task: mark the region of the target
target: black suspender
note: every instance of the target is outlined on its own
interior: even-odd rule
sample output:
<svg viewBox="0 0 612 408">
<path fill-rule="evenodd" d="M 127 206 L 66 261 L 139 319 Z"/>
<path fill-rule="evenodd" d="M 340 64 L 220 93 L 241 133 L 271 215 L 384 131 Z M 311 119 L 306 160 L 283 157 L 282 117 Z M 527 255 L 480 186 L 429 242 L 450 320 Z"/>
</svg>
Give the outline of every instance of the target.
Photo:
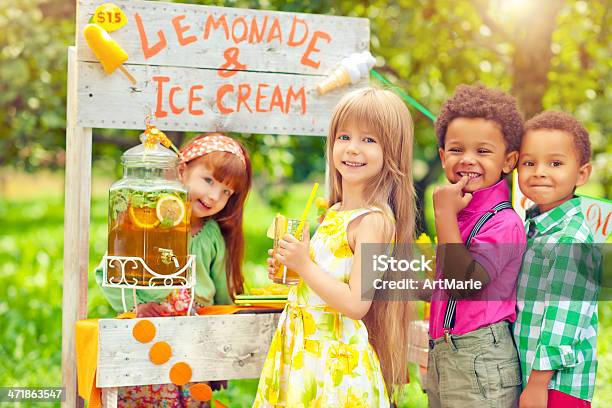
<svg viewBox="0 0 612 408">
<path fill-rule="evenodd" d="M 466 248 L 470 247 L 473 237 L 477 234 L 487 221 L 500 211 L 506 209 L 512 209 L 512 203 L 505 201 L 494 206 L 492 210 L 488 211 L 482 216 L 478 220 L 472 229 L 465 243 Z M 449 335 L 455 324 L 457 302 L 453 297 L 449 297 L 445 313 L 443 324 L 445 339 Z"/>
</svg>

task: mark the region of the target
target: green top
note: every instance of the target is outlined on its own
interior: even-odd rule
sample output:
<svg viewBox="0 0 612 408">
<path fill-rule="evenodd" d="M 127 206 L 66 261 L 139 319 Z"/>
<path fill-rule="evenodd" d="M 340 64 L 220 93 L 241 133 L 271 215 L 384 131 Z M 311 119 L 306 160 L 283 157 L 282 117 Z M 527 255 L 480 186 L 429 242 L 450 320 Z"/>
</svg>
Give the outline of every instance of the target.
<svg viewBox="0 0 612 408">
<path fill-rule="evenodd" d="M 197 235 L 191 238 L 189 252 L 196 256 L 196 271 L 195 302 L 201 306 L 216 304 L 233 304 L 232 300 L 227 287 L 225 262 L 224 258 L 225 252 L 225 243 L 218 223 L 213 220 L 208 220 Z M 94 272 L 96 281 L 114 310 L 118 312 L 124 312 L 121 298 L 121 289 L 101 286 L 103 275 L 102 264 L 100 263 Z M 136 296 L 139 304 L 151 302 L 161 302 L 171 293 L 172 289 L 162 289 L 158 290 L 136 290 Z M 130 311 L 134 306 L 131 290 L 125 293 L 126 306 Z"/>
<path fill-rule="evenodd" d="M 573 198 L 540 215 L 535 207 L 528 211 L 526 229 L 528 233 L 527 247 L 517 285 L 517 316 L 514 328 L 514 334 L 521 364 L 524 386 L 526 385 L 532 370 L 556 370 L 548 387 L 589 402 L 593 395 L 597 363 L 596 359 L 597 315 L 597 296 L 598 292 L 597 273 L 600 263 L 600 258 L 589 228 L 581 211 L 580 198 Z"/>
</svg>

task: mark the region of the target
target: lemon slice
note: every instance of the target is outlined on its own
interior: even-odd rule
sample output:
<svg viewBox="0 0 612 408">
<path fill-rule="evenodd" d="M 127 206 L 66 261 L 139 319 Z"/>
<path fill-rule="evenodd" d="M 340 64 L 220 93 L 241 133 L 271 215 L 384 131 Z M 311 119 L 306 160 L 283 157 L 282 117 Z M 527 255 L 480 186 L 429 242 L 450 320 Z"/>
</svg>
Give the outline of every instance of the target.
<svg viewBox="0 0 612 408">
<path fill-rule="evenodd" d="M 130 206 L 129 209 L 129 216 L 132 223 L 139 228 L 146 229 L 153 228 L 160 224 L 160 223 L 152 209 L 147 207 L 141 208 Z"/>
<path fill-rule="evenodd" d="M 165 222 L 172 222 L 171 226 L 176 226 L 184 219 L 185 215 L 185 205 L 182 200 L 177 197 L 173 195 L 168 195 L 159 199 L 156 206 L 156 211 L 157 219 L 162 222 L 165 220 L 170 220 Z"/>
<path fill-rule="evenodd" d="M 287 223 L 286 219 L 287 218 L 282 215 L 277 213 L 275 217 L 272 221 L 266 232 L 266 236 L 271 239 L 280 238 L 284 235 L 284 231 L 286 231 L 286 225 Z M 280 227 L 279 232 L 280 232 L 279 237 L 275 237 L 275 222 L 278 222 Z"/>
</svg>

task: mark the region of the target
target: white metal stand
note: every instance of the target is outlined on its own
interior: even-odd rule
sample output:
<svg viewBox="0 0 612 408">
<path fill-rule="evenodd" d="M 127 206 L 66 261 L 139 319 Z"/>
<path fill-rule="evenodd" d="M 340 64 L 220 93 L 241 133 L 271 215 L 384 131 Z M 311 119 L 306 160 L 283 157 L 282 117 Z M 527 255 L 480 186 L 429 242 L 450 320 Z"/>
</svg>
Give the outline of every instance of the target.
<svg viewBox="0 0 612 408">
<path fill-rule="evenodd" d="M 137 306 L 136 290 L 183 289 L 190 289 L 190 300 L 188 308 L 188 314 L 192 311 L 192 307 L 194 302 L 194 289 L 196 281 L 196 268 L 195 255 L 188 255 L 185 265 L 172 274 L 160 274 L 149 267 L 141 257 L 119 256 L 113 256 L 105 255 L 103 258 L 103 275 L 102 286 L 106 287 L 119 288 L 122 292 L 122 304 L 125 313 L 127 309 L 125 298 L 125 289 L 132 289 L 134 298 L 134 306 Z M 138 280 L 134 279 L 130 282 L 125 273 L 131 269 L 136 270 L 142 268 L 146 270 L 151 276 L 145 285 L 138 284 Z M 108 271 L 108 267 L 114 268 L 120 271 L 120 277 L 109 277 Z"/>
</svg>

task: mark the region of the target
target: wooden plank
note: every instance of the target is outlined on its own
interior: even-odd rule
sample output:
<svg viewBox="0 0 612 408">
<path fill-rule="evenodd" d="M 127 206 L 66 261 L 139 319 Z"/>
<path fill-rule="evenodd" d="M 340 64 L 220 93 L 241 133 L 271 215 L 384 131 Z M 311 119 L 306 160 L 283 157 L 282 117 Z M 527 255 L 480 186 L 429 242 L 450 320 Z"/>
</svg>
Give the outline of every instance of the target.
<svg viewBox="0 0 612 408">
<path fill-rule="evenodd" d="M 113 387 L 111 388 L 102 388 L 101 391 L 102 395 L 101 399 L 101 403 L 103 408 L 117 408 L 118 398 L 118 388 Z"/>
<path fill-rule="evenodd" d="M 368 85 L 367 79 L 353 86 L 330 92 L 322 97 L 314 89 L 321 77 L 299 75 L 246 72 L 238 72 L 230 78 L 220 78 L 215 70 L 189 68 L 129 65 L 128 67 L 138 80 L 138 85 L 134 88 L 119 72 L 107 77 L 97 63 L 79 62 L 78 113 L 77 124 L 84 127 L 130 129 L 143 129 L 145 115 L 155 113 L 157 126 L 163 130 L 194 131 L 228 131 L 258 133 L 306 135 L 326 135 L 332 110 L 343 94 L 348 90 Z"/>
<path fill-rule="evenodd" d="M 340 60 L 354 52 L 369 50 L 369 19 L 308 14 L 242 9 L 160 2 L 118 0 L 114 1 L 126 14 L 128 21 L 125 26 L 110 34 L 128 54 L 130 64 L 193 67 L 217 69 L 226 63 L 225 51 L 233 46 L 239 49 L 239 60 L 246 70 L 272 72 L 314 74 L 327 74 L 336 67 Z M 97 7 L 107 0 L 78 0 L 77 29 L 78 61 L 97 61 L 84 39 L 82 31 Z M 217 22 L 222 17 L 227 24 L 228 30 L 227 39 L 223 22 L 216 30 L 210 22 L 208 39 L 204 39 L 208 17 Z M 160 31 L 166 43 L 158 53 L 147 58 L 144 51 L 153 48 L 160 42 Z M 181 44 L 175 26 L 180 28 L 182 42 L 186 45 Z M 144 35 L 139 34 L 138 21 L 140 21 Z M 263 33 L 262 40 L 258 41 L 256 34 Z M 142 43 L 146 37 L 147 47 Z M 245 32 L 246 38 L 241 40 Z"/>
<path fill-rule="evenodd" d="M 70 46 L 68 62 L 68 87 L 67 110 L 66 146 L 65 201 L 64 224 L 64 265 L 62 307 L 62 383 L 65 388 L 66 399 L 61 406 L 70 407 L 78 406 L 77 387 L 75 341 L 75 324 L 77 320 L 86 318 L 87 308 L 87 288 L 88 266 L 91 170 L 91 155 L 92 133 L 91 128 L 80 128 L 76 123 L 76 103 L 77 77 L 76 50 Z"/>
<path fill-rule="evenodd" d="M 133 326 L 142 319 L 121 320 L 117 319 L 102 319 L 99 323 L 99 345 L 97 383 L 97 387 L 113 387 L 137 385 L 169 383 L 169 370 L 177 362 L 186 362 L 192 367 L 192 381 L 216 380 L 250 378 L 258 378 L 280 315 L 278 313 L 265 314 L 154 318 L 147 319 L 156 326 L 156 334 L 155 339 L 145 345 L 133 339 L 132 332 Z M 150 362 L 148 355 L 150 347 L 157 341 L 166 341 L 172 346 L 172 358 L 164 365 L 155 365 Z"/>
</svg>

